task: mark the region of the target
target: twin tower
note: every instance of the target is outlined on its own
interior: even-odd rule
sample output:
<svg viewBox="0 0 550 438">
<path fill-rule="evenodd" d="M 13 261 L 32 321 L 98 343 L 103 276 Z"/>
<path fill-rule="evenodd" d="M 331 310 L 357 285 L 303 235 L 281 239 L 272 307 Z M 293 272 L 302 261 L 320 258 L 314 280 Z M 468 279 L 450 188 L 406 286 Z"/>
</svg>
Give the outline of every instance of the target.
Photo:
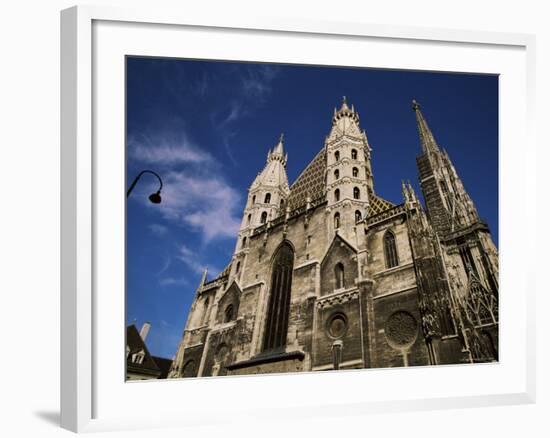
<svg viewBox="0 0 550 438">
<path fill-rule="evenodd" d="M 417 103 L 412 101 L 422 149 L 416 160 L 425 209 L 411 185 L 402 183 L 403 201 L 395 204 L 376 195 L 371 162 L 371 148 L 357 112 L 345 99 L 339 109 L 334 110 L 330 132 L 320 150 L 292 185 L 288 184 L 283 136 L 268 154 L 267 162 L 250 187 L 234 254 L 229 264 L 216 278 L 206 279 L 206 272 L 197 290 L 169 377 L 187 377 L 238 374 L 275 373 L 320 370 L 483 362 L 498 361 L 498 252 L 491 238 L 488 226 L 481 219 L 447 152 L 439 147 Z"/>
</svg>

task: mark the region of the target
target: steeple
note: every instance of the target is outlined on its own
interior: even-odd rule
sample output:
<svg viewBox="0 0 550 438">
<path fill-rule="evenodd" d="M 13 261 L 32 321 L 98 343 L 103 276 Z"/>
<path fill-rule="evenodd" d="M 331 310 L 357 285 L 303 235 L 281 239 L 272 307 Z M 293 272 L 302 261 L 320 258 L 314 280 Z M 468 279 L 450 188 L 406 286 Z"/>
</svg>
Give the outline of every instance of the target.
<svg viewBox="0 0 550 438">
<path fill-rule="evenodd" d="M 284 152 L 284 135 L 285 134 L 281 133 L 279 140 L 277 144 L 273 149 L 273 151 L 269 150 L 268 155 L 267 161 L 269 162 L 275 160 L 280 161 L 286 168 L 287 157 L 288 157 Z"/>
<path fill-rule="evenodd" d="M 481 223 L 476 209 L 447 153 L 439 148 L 417 102 L 413 100 L 412 107 L 415 112 L 422 149 L 422 154 L 417 159 L 420 183 L 426 204 L 427 212 L 435 229 L 441 237 L 454 233 L 477 222 Z"/>
<path fill-rule="evenodd" d="M 420 105 L 414 98 L 412 102 L 412 107 L 415 112 L 416 116 L 418 130 L 422 149 L 424 153 L 429 152 L 434 152 L 439 150 L 437 144 L 433 135 L 420 109 Z"/>
</svg>

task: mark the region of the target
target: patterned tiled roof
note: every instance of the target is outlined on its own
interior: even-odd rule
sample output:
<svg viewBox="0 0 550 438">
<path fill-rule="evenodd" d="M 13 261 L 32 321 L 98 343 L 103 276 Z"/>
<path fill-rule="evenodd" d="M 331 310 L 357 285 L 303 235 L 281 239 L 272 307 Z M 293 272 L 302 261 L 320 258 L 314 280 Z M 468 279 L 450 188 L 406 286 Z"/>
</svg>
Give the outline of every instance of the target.
<svg viewBox="0 0 550 438">
<path fill-rule="evenodd" d="M 287 205 L 293 210 L 306 204 L 306 200 L 308 196 L 314 201 L 325 196 L 326 151 L 323 147 L 319 152 L 291 186 Z"/>
<path fill-rule="evenodd" d="M 394 207 L 396 205 L 378 196 L 373 193 L 371 193 L 369 197 L 370 204 L 369 209 L 368 217 L 374 216 Z"/>
</svg>

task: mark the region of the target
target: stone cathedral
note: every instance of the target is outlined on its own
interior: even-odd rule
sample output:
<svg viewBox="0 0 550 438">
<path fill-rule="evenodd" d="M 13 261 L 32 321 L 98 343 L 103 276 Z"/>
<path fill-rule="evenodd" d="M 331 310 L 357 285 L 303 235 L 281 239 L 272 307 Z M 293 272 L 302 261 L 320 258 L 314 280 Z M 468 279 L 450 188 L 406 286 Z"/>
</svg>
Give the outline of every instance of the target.
<svg viewBox="0 0 550 438">
<path fill-rule="evenodd" d="M 290 187 L 285 170 L 287 159 L 282 136 L 274 148 L 268 152 L 266 165 L 251 184 L 233 256 L 225 270 L 215 278 L 208 280 L 205 272 L 196 293 L 170 374 L 171 378 L 207 376 L 490 362 L 498 360 L 498 251 L 492 240 L 488 226 L 480 217 L 447 152 L 438 145 L 417 102 L 413 103 L 421 146 L 416 160 L 424 207 L 410 184 L 402 183 L 402 203 L 397 205 L 377 195 L 371 162 L 372 151 L 365 131 L 361 128 L 359 114 L 345 99 L 339 110 L 335 109 L 329 133 L 321 149 Z"/>
</svg>

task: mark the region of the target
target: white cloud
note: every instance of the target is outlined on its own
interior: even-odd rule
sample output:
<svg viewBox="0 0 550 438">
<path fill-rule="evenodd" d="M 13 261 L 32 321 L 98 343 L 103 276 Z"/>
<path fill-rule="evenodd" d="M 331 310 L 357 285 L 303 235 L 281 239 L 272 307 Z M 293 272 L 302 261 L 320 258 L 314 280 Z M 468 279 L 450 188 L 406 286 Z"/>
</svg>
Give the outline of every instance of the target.
<svg viewBox="0 0 550 438">
<path fill-rule="evenodd" d="M 212 155 L 196 146 L 191 143 L 184 134 L 181 133 L 176 136 L 157 136 L 153 139 L 147 136 L 142 136 L 138 139 L 132 138 L 128 140 L 128 147 L 131 158 L 136 160 L 153 164 L 170 165 L 175 165 L 183 163 L 198 164 L 213 164 L 215 161 Z"/>
<path fill-rule="evenodd" d="M 160 280 L 159 283 L 162 286 L 190 286 L 189 282 L 186 277 L 168 277 Z"/>
<path fill-rule="evenodd" d="M 184 226 L 188 226 L 192 229 L 201 232 L 205 243 L 217 238 L 234 238 L 240 226 L 240 216 L 239 211 L 241 194 L 214 172 L 195 172 L 189 169 L 188 171 L 172 171 L 163 175 L 164 185 L 162 192 L 162 203 L 151 207 L 158 208 L 165 218 Z"/>
</svg>

